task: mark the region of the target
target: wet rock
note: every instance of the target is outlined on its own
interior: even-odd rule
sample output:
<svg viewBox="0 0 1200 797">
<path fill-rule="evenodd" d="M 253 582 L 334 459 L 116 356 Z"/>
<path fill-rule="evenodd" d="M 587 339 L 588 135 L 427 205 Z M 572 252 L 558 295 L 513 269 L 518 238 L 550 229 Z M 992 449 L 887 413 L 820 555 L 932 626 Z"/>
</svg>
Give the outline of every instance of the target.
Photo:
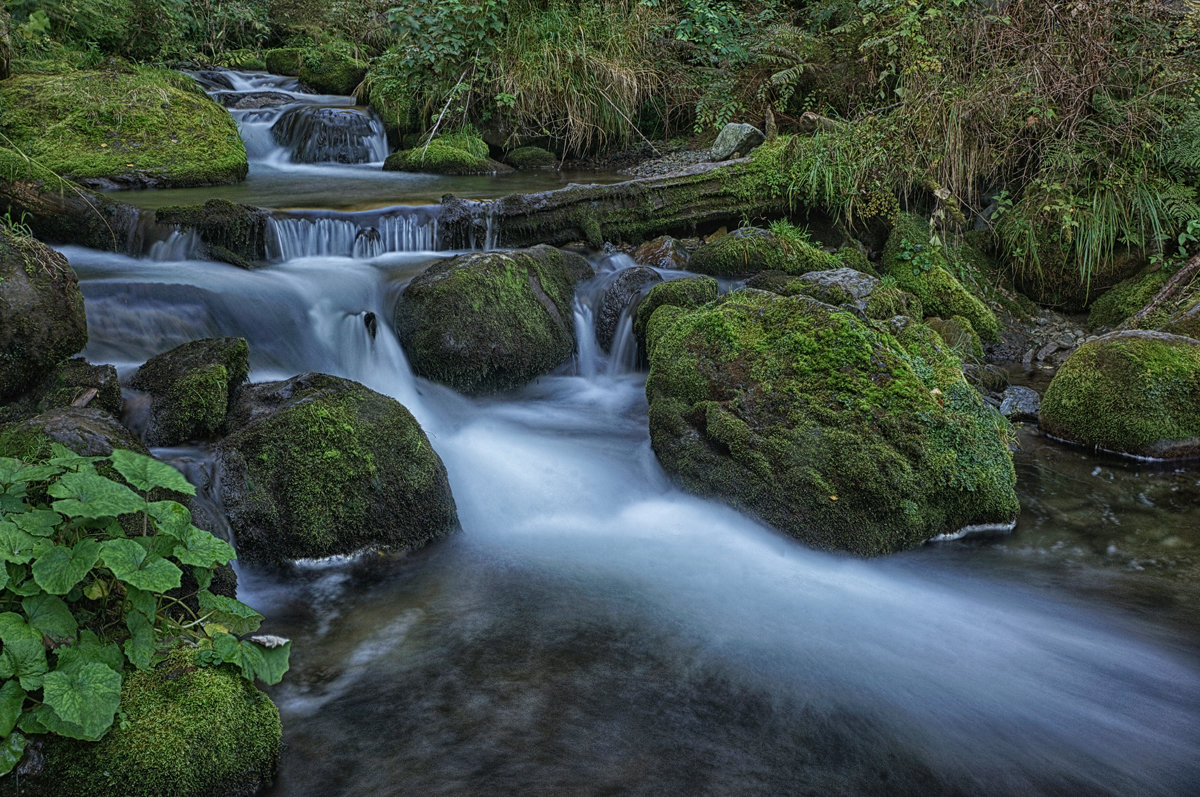
<svg viewBox="0 0 1200 797">
<path fill-rule="evenodd" d="M 115 367 L 108 365 L 91 365 L 81 358 L 75 358 L 64 363 L 55 369 L 44 379 L 19 399 L 8 406 L 13 415 L 32 415 L 55 408 L 74 406 L 95 408 L 119 417 L 123 406 L 123 396 Z"/>
<path fill-rule="evenodd" d="M 116 449 L 126 449 L 149 455 L 146 445 L 111 415 L 99 409 L 89 408 L 64 407 L 49 410 L 16 426 L 18 432 L 32 432 L 40 434 L 83 456 L 108 456 Z"/>
<path fill-rule="evenodd" d="M 964 379 L 957 360 L 928 326 L 898 316 L 889 323 L 894 335 L 849 313 L 807 297 L 785 297 L 762 291 L 738 291 L 695 311 L 663 306 L 654 312 L 647 333 L 650 368 L 647 390 L 652 447 L 666 470 L 684 488 L 701 495 L 719 497 L 815 547 L 875 555 L 905 549 L 971 524 L 1009 524 L 1018 512 L 1012 459 L 1001 431 L 1005 424 Z"/>
<path fill-rule="evenodd" d="M 219 199 L 211 199 L 198 206 L 176 206 L 157 209 L 155 213 L 156 223 L 194 229 L 205 246 L 201 256 L 247 269 L 253 269 L 265 264 L 267 257 L 268 226 L 269 212 L 261 208 L 242 205 Z"/>
<path fill-rule="evenodd" d="M 574 351 L 575 331 L 572 306 L 576 283 L 593 273 L 584 257 L 545 246 L 528 249 L 472 253 L 440 261 L 412 280 L 398 299 L 394 312 L 394 328 L 416 374 L 440 382 L 462 392 L 479 395 L 519 387 L 568 360 Z"/>
<path fill-rule="evenodd" d="M 766 139 L 764 134 L 752 125 L 730 123 L 725 126 L 718 135 L 709 153 L 711 161 L 723 161 L 739 156 L 746 156 Z"/>
<path fill-rule="evenodd" d="M 230 79 L 229 75 L 219 70 L 200 70 L 188 73 L 204 87 L 207 89 L 219 89 L 234 90 L 234 86 Z"/>
<path fill-rule="evenodd" d="M 596 315 L 595 326 L 596 338 L 602 349 L 608 353 L 615 336 L 620 318 L 625 309 L 633 305 L 638 297 L 651 285 L 662 281 L 662 277 L 651 268 L 644 266 L 635 266 L 621 271 L 611 283 L 603 296 Z"/>
<path fill-rule="evenodd" d="M 295 98 L 287 93 L 272 91 L 257 91 L 255 92 L 229 93 L 222 94 L 217 97 L 222 104 L 231 109 L 242 110 L 255 110 L 280 107 L 295 102 Z"/>
<path fill-rule="evenodd" d="M 322 163 L 331 162 L 351 164 L 371 162 L 384 153 L 375 151 L 376 131 L 373 120 L 366 111 L 353 108 L 316 107 L 308 104 L 286 109 L 270 130 L 276 142 L 289 150 L 294 161 L 302 163 Z"/>
<path fill-rule="evenodd" d="M 239 388 L 246 381 L 249 369 L 247 344 L 244 338 L 222 338 L 192 341 L 157 355 L 146 362 L 130 379 L 130 387 L 148 392 L 151 396 L 150 419 L 146 431 L 147 442 L 153 446 L 167 446 L 215 437 L 224 424 L 226 416 Z"/>
<path fill-rule="evenodd" d="M 1111 333 L 1078 348 L 1057 372 L 1042 401 L 1040 427 L 1049 435 L 1092 447 L 1138 456 L 1171 459 L 1200 456 L 1200 340 L 1166 333 L 1136 330 Z"/>
<path fill-rule="evenodd" d="M 1060 349 L 1059 344 L 1053 341 L 1040 348 L 1036 354 L 1036 359 L 1039 361 L 1044 361 Z"/>
<path fill-rule="evenodd" d="M 282 382 L 253 384 L 243 389 L 230 416 L 231 432 L 217 447 L 223 497 L 242 560 L 270 563 L 351 553 L 367 548 L 402 550 L 418 548 L 457 527 L 457 514 L 444 467 L 418 423 L 402 405 L 353 381 L 311 372 Z"/>
<path fill-rule="evenodd" d="M 1020 421 L 1037 423 L 1040 412 L 1041 396 L 1031 388 L 1023 386 L 1010 386 L 1003 392 L 999 409 L 1000 413 L 1014 422 Z"/>
<path fill-rule="evenodd" d="M 0 225 L 0 400 L 10 399 L 32 387 L 65 360 L 82 349 L 87 342 L 87 326 L 82 297 L 75 274 L 63 256 L 31 237 L 14 235 Z"/>
<path fill-rule="evenodd" d="M 633 259 L 638 263 L 661 269 L 681 270 L 686 268 L 688 264 L 688 253 L 678 240 L 670 236 L 660 236 L 639 246 L 633 255 Z"/>
</svg>

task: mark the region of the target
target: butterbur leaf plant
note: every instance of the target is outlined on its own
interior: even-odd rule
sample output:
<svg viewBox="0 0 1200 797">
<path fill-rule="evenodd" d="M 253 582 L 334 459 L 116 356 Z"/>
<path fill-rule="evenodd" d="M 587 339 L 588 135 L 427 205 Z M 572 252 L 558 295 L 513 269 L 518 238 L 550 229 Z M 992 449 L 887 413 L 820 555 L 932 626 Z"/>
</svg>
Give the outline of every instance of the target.
<svg viewBox="0 0 1200 797">
<path fill-rule="evenodd" d="M 50 734 L 91 741 L 102 738 L 120 711 L 122 682 L 129 669 L 148 670 L 181 645 L 193 649 L 196 666 L 236 665 L 247 680 L 278 684 L 288 667 L 290 641 L 274 636 L 252 636 L 264 618 L 244 603 L 209 591 L 215 571 L 236 557 L 232 546 L 192 524 L 190 510 L 175 500 L 153 500 L 163 493 L 193 495 L 196 489 L 173 467 L 142 454 L 117 449 L 108 457 L 83 457 L 57 444 L 41 463 L 0 456 L 0 775 L 8 773 L 20 761 L 29 735 Z"/>
</svg>

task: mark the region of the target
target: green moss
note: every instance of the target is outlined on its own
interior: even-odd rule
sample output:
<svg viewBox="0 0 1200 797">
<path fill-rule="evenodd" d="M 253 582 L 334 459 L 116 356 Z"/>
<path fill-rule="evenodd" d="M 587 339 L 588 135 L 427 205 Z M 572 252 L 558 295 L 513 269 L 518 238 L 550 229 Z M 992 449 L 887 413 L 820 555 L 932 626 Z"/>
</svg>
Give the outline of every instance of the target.
<svg viewBox="0 0 1200 797">
<path fill-rule="evenodd" d="M 278 48 L 266 50 L 262 55 L 266 71 L 277 75 L 296 76 L 300 75 L 300 62 L 305 50 L 301 48 L 289 47 L 287 48 Z"/>
<path fill-rule="evenodd" d="M 220 338 L 189 342 L 155 356 L 145 363 L 130 379 L 130 387 L 151 392 L 151 423 L 146 435 L 150 445 L 175 445 L 192 440 L 211 439 L 221 430 L 229 407 L 238 389 L 247 378 L 249 367 L 249 350 L 244 338 Z"/>
<path fill-rule="evenodd" d="M 401 404 L 351 381 L 319 374 L 306 374 L 283 383 L 258 384 L 245 389 L 241 402 L 260 402 L 270 412 L 248 412 L 248 422 L 221 441 L 219 450 L 234 492 L 226 497 L 240 553 L 251 559 L 271 561 L 352 553 L 365 547 L 414 548 L 454 527 L 458 520 L 443 466 L 417 422 Z"/>
<path fill-rule="evenodd" d="M 974 523 L 1011 521 L 1016 516 L 1015 475 L 1006 443 L 1007 426 L 963 379 L 959 364 L 930 329 L 914 322 L 903 343 L 882 326 L 871 326 L 809 298 L 787 298 L 759 292 L 739 292 L 697 310 L 659 309 L 649 321 L 648 346 L 651 369 L 647 383 L 652 445 L 662 464 L 681 485 L 701 495 L 717 495 L 817 547 L 874 555 L 917 545 L 932 536 Z"/>
<path fill-rule="evenodd" d="M 876 270 L 860 247 L 854 244 L 849 244 L 841 247 L 836 251 L 836 256 L 843 266 L 874 276 L 879 276 Z"/>
<path fill-rule="evenodd" d="M 200 668 L 193 665 L 194 651 L 180 647 L 153 671 L 128 673 L 122 690 L 121 707 L 124 717 L 99 742 L 87 743 L 55 737 L 46 741 L 44 773 L 38 778 L 36 793 L 52 797 L 203 797 L 207 795 L 255 793 L 273 779 L 282 740 L 278 710 L 269 698 L 232 667 Z"/>
<path fill-rule="evenodd" d="M 967 291 L 950 270 L 946 252 L 942 248 L 930 246 L 928 223 L 913 214 L 901 214 L 888 238 L 882 261 L 882 272 L 893 277 L 899 287 L 918 297 L 926 313 L 947 318 L 957 315 L 967 318 L 983 340 L 991 342 L 998 339 L 1000 326 L 995 314 L 977 298 Z"/>
<path fill-rule="evenodd" d="M 1193 339 L 1150 332 L 1133 331 L 1113 334 L 1080 346 L 1058 371 L 1042 399 L 1041 426 L 1049 434 L 1086 445 L 1136 455 L 1170 457 L 1200 454 L 1200 363 L 1200 342 Z"/>
<path fill-rule="evenodd" d="M 552 152 L 536 146 L 524 146 L 509 152 L 505 157 L 505 162 L 518 169 L 546 168 L 555 166 L 558 160 Z"/>
<path fill-rule="evenodd" d="M 409 284 L 395 307 L 395 329 L 416 373 L 468 393 L 487 393 L 517 387 L 563 363 L 574 350 L 574 325 L 572 307 L 576 280 L 591 273 L 582 257 L 544 246 L 531 249 L 465 255 L 435 264 Z"/>
<path fill-rule="evenodd" d="M 495 164 L 485 157 L 480 157 L 440 140 L 433 140 L 427 147 L 421 146 L 393 153 L 385 161 L 383 170 L 452 175 L 489 174 L 496 171 Z"/>
<path fill-rule="evenodd" d="M 982 344 L 979 335 L 974 329 L 969 320 L 962 316 L 955 316 L 949 319 L 931 318 L 926 320 L 926 324 L 937 333 L 954 352 L 957 356 L 965 360 L 981 360 L 983 356 Z"/>
<path fill-rule="evenodd" d="M 779 235 L 774 232 L 752 228 L 743 228 L 704 244 L 693 254 L 689 263 L 689 269 L 704 274 L 721 277 L 735 277 L 775 269 L 790 274 L 802 274 L 807 272 L 839 268 L 842 264 L 836 256 L 827 253 L 805 240 Z"/>
<path fill-rule="evenodd" d="M 126 71 L 79 71 L 61 75 L 18 75 L 0 84 L 0 132 L 41 167 L 73 179 L 109 181 L 119 185 L 191 186 L 237 182 L 246 176 L 248 165 L 244 147 L 230 114 L 178 73 L 146 66 Z M 5 170 L 22 167 L 10 157 Z"/>
<path fill-rule="evenodd" d="M 879 320 L 886 320 L 898 315 L 916 319 L 924 318 L 924 312 L 920 301 L 915 295 L 901 290 L 894 285 L 881 284 L 872 293 L 868 300 L 865 312 L 869 318 Z"/>
<path fill-rule="evenodd" d="M 1107 291 L 1093 303 L 1088 318 L 1088 329 L 1117 326 L 1123 322 L 1145 306 L 1165 284 L 1170 275 L 1161 269 L 1122 281 Z"/>
<path fill-rule="evenodd" d="M 338 42 L 333 42 L 304 50 L 300 59 L 299 78 L 304 84 L 321 93 L 337 95 L 351 95 L 362 81 L 367 72 L 367 64 L 350 56 L 348 45 Z"/>
<path fill-rule="evenodd" d="M 647 332 L 651 318 L 657 309 L 664 306 L 671 306 L 692 310 L 717 299 L 719 287 L 716 279 L 709 277 L 689 277 L 681 279 L 666 281 L 653 286 L 637 307 L 633 324 L 633 330 L 641 350 L 645 350 Z"/>
</svg>

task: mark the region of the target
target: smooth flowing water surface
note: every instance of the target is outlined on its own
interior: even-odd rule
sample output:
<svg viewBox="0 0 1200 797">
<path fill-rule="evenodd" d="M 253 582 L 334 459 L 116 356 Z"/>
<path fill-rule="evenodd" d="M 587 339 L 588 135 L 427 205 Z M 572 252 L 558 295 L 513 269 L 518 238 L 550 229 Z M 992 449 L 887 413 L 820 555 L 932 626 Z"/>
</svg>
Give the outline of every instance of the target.
<svg viewBox="0 0 1200 797">
<path fill-rule="evenodd" d="M 240 596 L 268 616 L 267 631 L 294 638 L 292 672 L 272 693 L 282 712 L 286 745 L 274 795 L 457 794 L 798 794 L 1187 795 L 1200 790 L 1200 589 L 1200 470 L 1102 459 L 1023 433 L 1018 462 L 1023 515 L 1010 535 L 971 538 L 872 561 L 816 553 L 718 503 L 683 494 L 666 479 L 649 448 L 643 375 L 619 344 L 610 358 L 597 353 L 590 321 L 602 284 L 627 260 L 599 259 L 600 276 L 580 288 L 576 316 L 580 340 L 576 361 L 519 392 L 475 401 L 413 376 L 390 328 L 391 302 L 407 280 L 445 252 L 422 251 L 290 253 L 254 273 L 211 262 L 127 257 L 81 249 L 66 250 L 83 283 L 90 330 L 87 358 L 129 370 L 151 355 L 191 339 L 222 334 L 247 337 L 256 382 L 313 370 L 349 377 L 400 400 L 416 415 L 447 467 L 463 528 L 457 534 L 409 556 L 300 563 L 287 573 L 240 570 Z M 160 451 L 204 473 L 204 450 Z M 366 332 L 365 313 L 379 320 L 375 337 Z"/>
</svg>

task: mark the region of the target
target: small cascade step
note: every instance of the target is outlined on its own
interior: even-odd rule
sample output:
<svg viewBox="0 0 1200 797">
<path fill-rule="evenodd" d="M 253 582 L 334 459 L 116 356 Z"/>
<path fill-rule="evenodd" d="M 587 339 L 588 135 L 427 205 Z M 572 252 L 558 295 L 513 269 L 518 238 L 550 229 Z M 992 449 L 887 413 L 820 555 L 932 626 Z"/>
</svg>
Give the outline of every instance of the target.
<svg viewBox="0 0 1200 797">
<path fill-rule="evenodd" d="M 305 163 L 341 163 L 350 164 L 382 161 L 387 155 L 386 141 L 381 122 L 367 109 L 305 105 L 293 105 L 282 112 L 271 128 L 272 136 L 277 143 L 289 151 L 294 162 Z"/>
<path fill-rule="evenodd" d="M 278 214 L 269 221 L 275 249 L 274 256 L 285 261 L 300 257 L 319 256 L 339 256 L 359 258 L 373 258 L 387 253 L 436 251 L 438 247 L 438 224 L 439 206 L 405 206 L 357 213 L 297 213 Z"/>
</svg>

